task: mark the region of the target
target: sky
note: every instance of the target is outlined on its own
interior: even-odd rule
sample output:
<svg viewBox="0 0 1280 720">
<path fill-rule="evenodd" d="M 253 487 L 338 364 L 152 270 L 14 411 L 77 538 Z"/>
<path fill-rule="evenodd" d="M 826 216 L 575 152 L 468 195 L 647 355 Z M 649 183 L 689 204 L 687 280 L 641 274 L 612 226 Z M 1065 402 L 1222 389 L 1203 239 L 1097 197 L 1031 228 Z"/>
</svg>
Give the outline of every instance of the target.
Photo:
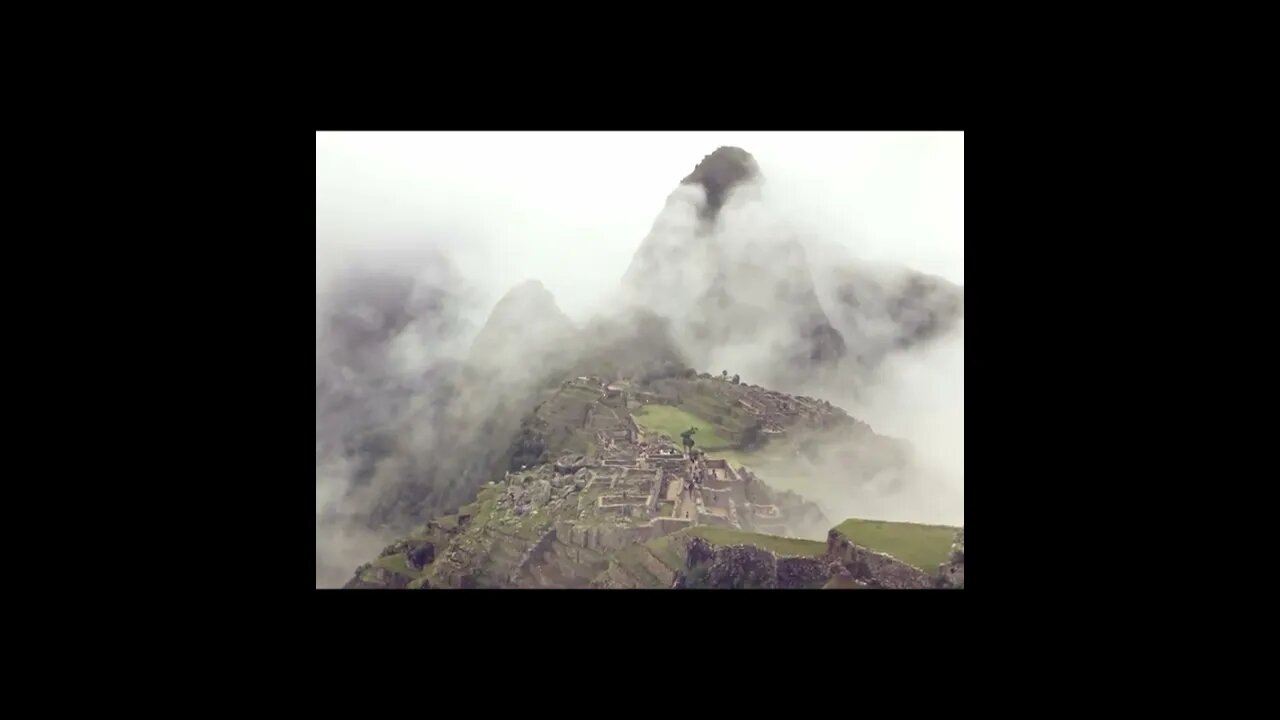
<svg viewBox="0 0 1280 720">
<path fill-rule="evenodd" d="M 466 277 L 477 282 L 483 305 L 491 306 L 507 290 L 526 279 L 540 279 L 569 317 L 583 322 L 618 285 L 634 253 L 673 190 L 703 157 L 720 145 L 736 145 L 755 155 L 772 198 L 797 227 L 843 247 L 858 259 L 898 263 L 963 284 L 963 133 L 869 132 L 318 132 L 316 138 L 316 212 L 317 282 L 354 255 L 388 258 L 432 242 L 447 246 Z"/>
</svg>

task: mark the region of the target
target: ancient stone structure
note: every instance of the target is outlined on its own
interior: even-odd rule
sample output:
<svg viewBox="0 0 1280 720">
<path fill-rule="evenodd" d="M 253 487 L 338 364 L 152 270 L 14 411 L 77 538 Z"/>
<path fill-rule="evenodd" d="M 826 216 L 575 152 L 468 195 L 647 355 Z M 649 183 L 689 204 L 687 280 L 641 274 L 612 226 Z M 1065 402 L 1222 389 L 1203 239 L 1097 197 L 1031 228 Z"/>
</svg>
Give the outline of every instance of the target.
<svg viewBox="0 0 1280 720">
<path fill-rule="evenodd" d="M 925 573 L 888 556 L 860 548 L 842 536 L 832 536 L 821 558 L 780 555 L 752 543 L 715 544 L 705 539 L 719 533 L 671 535 L 696 526 L 717 526 L 782 537 L 815 525 L 831 527 L 816 507 L 791 493 L 775 491 L 746 469 L 698 451 L 686 452 L 668 437 L 643 432 L 630 413 L 635 387 L 584 376 L 563 386 L 560 400 L 540 416 L 556 439 L 559 457 L 546 457 L 483 488 L 476 502 L 460 509 L 456 515 L 431 521 L 411 539 L 390 545 L 381 556 L 404 555 L 403 564 L 394 558 L 360 568 L 350 587 L 779 587 L 963 587 L 963 536 L 959 535 L 951 561 L 936 573 Z M 725 387 L 764 429 L 812 425 L 831 412 L 830 407 L 806 398 L 792 398 L 756 388 L 725 383 Z"/>
<path fill-rule="evenodd" d="M 761 488 L 751 488 L 752 475 L 739 472 L 724 459 L 708 459 L 700 452 L 688 453 L 663 436 L 644 434 L 628 410 L 628 387 L 589 376 L 568 383 L 566 390 L 597 399 L 581 417 L 581 427 L 595 438 L 595 450 L 587 455 L 565 455 L 555 462 L 550 480 L 540 468 L 509 474 L 506 498 L 511 516 L 523 519 L 546 505 L 551 512 L 562 491 L 579 496 L 574 502 L 578 518 L 556 523 L 552 532 L 542 538 L 512 567 L 512 579 L 528 571 L 558 543 L 594 553 L 667 535 L 695 525 L 721 526 L 774 534 L 786 534 L 787 516 L 777 505 L 760 500 Z M 560 478 L 574 477 L 574 485 L 561 487 Z M 761 406 L 763 413 L 775 412 L 776 408 Z"/>
</svg>

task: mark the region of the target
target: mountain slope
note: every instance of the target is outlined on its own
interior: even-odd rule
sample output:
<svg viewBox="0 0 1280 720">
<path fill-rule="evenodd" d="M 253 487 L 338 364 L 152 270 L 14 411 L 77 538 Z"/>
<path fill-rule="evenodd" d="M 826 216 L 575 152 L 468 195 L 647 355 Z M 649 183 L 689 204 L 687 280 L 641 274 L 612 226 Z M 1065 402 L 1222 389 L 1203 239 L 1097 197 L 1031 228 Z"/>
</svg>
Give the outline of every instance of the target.
<svg viewBox="0 0 1280 720">
<path fill-rule="evenodd" d="M 674 333 L 693 365 L 714 365 L 718 352 L 727 347 L 753 347 L 764 351 L 746 371 L 765 382 L 784 386 L 837 363 L 846 353 L 845 341 L 830 321 L 818 299 L 803 246 L 790 237 L 743 237 L 737 227 L 724 224 L 722 216 L 738 196 L 751 197 L 762 178 L 754 158 L 743 149 L 723 146 L 704 158 L 677 188 L 637 250 L 622 282 L 627 299 L 636 306 L 648 308 L 672 321 Z"/>
<path fill-rule="evenodd" d="M 492 380 L 507 383 L 524 383 L 549 372 L 563 371 L 567 367 L 570 346 L 576 342 L 577 329 L 557 305 L 551 293 L 538 281 L 530 280 L 511 289 L 495 306 L 482 329 L 473 342 L 468 357 L 469 365 Z"/>
<path fill-rule="evenodd" d="M 964 288 L 944 279 L 904 268 L 862 267 L 850 263 L 829 268 L 820 275 L 820 285 L 832 310 L 833 321 L 852 350 L 853 371 L 864 376 L 874 371 L 889 355 L 926 346 L 954 331 L 962 325 L 964 308 Z"/>
<path fill-rule="evenodd" d="M 831 436 L 875 438 L 871 430 L 828 404 L 707 377 L 689 377 L 686 370 L 673 376 L 612 382 L 589 376 L 566 380 L 525 419 L 510 470 L 496 475 L 456 514 L 436 518 L 387 548 L 379 558 L 358 568 L 347 588 L 726 587 L 823 587 L 835 578 L 870 587 L 932 587 L 942 583 L 940 574 L 873 553 L 861 555 L 842 540 L 836 545 L 799 539 L 825 535 L 831 526 L 818 508 L 794 493 L 779 492 L 751 471 L 697 452 L 688 455 L 671 440 L 636 423 L 635 413 L 646 408 L 683 407 L 711 416 L 711 427 L 740 443 L 747 427 L 767 428 L 776 442 L 820 432 Z"/>
</svg>

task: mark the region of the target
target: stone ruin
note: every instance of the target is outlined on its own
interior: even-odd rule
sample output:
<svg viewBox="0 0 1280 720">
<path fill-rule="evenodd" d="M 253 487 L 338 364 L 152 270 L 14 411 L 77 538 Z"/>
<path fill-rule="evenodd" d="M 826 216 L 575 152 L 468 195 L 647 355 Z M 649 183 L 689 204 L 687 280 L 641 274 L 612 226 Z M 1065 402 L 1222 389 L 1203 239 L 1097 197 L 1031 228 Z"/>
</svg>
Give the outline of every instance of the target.
<svg viewBox="0 0 1280 720">
<path fill-rule="evenodd" d="M 566 454 L 549 464 L 509 474 L 500 505 L 505 510 L 501 525 L 510 529 L 542 515 L 555 523 L 532 547 L 498 552 L 513 584 L 521 577 L 541 586 L 556 586 L 571 573 L 586 572 L 604 557 L 598 554 L 673 533 L 694 525 L 719 526 L 775 535 L 789 535 L 790 526 L 805 522 L 803 514 L 789 517 L 791 505 L 777 506 L 766 485 L 722 459 L 710 459 L 700 452 L 689 453 L 664 436 L 644 433 L 628 410 L 626 388 L 586 376 L 570 383 L 572 391 L 597 397 L 578 418 L 580 430 L 594 440 L 591 452 Z"/>
</svg>

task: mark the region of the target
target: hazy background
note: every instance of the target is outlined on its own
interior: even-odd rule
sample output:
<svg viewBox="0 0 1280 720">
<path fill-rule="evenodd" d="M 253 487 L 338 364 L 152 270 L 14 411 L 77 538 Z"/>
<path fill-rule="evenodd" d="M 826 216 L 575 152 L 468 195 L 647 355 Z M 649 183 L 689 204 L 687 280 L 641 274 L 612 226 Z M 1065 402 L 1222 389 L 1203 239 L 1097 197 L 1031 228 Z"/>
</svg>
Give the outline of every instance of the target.
<svg viewBox="0 0 1280 720">
<path fill-rule="evenodd" d="M 702 157 L 721 145 L 736 145 L 755 155 L 779 210 L 864 259 L 902 263 L 963 285 L 963 133 L 849 133 L 515 132 L 391 133 L 316 133 L 316 213 L 317 277 L 330 271 L 348 251 L 388 253 L 430 242 L 445 242 L 455 251 L 464 276 L 478 283 L 489 306 L 519 281 L 533 276 L 541 281 L 575 322 L 586 320 L 597 300 L 612 292 L 670 194 Z"/>
<path fill-rule="evenodd" d="M 432 374 L 452 372 L 445 363 L 465 358 L 472 339 L 502 296 L 525 279 L 537 278 L 576 324 L 615 310 L 622 276 L 679 183 L 703 157 L 721 145 L 741 146 L 755 157 L 765 181 L 762 201 L 725 207 L 725 232 L 770 235 L 775 229 L 803 240 L 810 266 L 902 264 L 963 285 L 963 133 L 492 133 L 316 133 L 317 326 L 317 586 L 341 584 L 359 562 L 370 560 L 397 532 L 360 521 L 403 468 L 378 467 L 369 486 L 352 492 L 353 451 L 340 448 L 354 426 L 374 427 L 390 416 L 406 429 L 396 462 L 435 462 L 489 415 L 492 399 L 471 398 L 444 421 L 420 416 L 436 404 Z M 837 490 L 810 494 L 831 518 L 856 517 L 963 525 L 963 321 L 941 342 L 892 357 L 858 394 L 823 389 L 822 396 L 872 425 L 876 432 L 911 441 L 921 468 L 911 482 L 893 492 Z M 385 312 L 352 311 L 342 322 L 343 337 L 322 337 L 322 315 L 350 306 L 343 298 L 385 295 Z M 386 271 L 402 272 L 419 279 L 405 298 L 384 289 Z M 750 383 L 746 348 L 725 348 L 724 365 Z M 344 294 L 331 282 L 336 275 L 349 276 L 354 266 L 372 270 Z M 384 321 L 407 305 L 414 320 L 403 326 Z M 439 297 L 422 295 L 425 288 L 442 289 Z M 718 374 L 720 366 L 697 369 Z"/>
</svg>

